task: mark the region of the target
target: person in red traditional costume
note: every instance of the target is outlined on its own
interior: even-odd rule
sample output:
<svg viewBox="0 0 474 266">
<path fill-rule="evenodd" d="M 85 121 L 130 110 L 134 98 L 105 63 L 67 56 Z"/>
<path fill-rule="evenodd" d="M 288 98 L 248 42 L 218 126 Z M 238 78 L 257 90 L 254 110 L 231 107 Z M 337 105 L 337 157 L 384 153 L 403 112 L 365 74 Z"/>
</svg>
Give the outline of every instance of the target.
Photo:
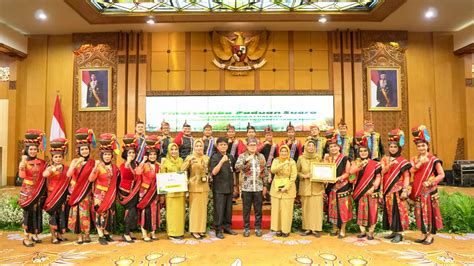
<svg viewBox="0 0 474 266">
<path fill-rule="evenodd" d="M 95 161 L 89 158 L 91 151 L 90 147 L 91 143 L 95 149 L 95 137 L 92 129 L 85 128 L 81 128 L 76 131 L 76 142 L 78 158 L 73 159 L 67 172 L 67 177 L 72 177 L 69 189 L 70 196 L 68 202 L 70 208 L 68 228 L 78 236 L 77 244 L 90 243 L 91 215 L 92 198 L 91 193 L 91 184 L 89 181 L 89 177 L 95 165 Z"/>
<path fill-rule="evenodd" d="M 349 181 L 349 176 L 350 164 L 348 158 L 341 153 L 341 143 L 338 143 L 338 138 L 337 133 L 332 129 L 326 132 L 327 143 L 329 152 L 324 158 L 324 162 L 329 163 L 335 163 L 336 167 L 336 177 L 337 175 L 336 183 L 330 184 L 326 187 L 326 192 L 328 195 L 328 220 L 333 225 L 333 229 L 330 235 L 333 236 L 338 236 L 338 238 L 344 238 L 346 234 L 346 223 L 352 219 L 352 199 L 350 195 L 351 193 L 352 185 Z"/>
<path fill-rule="evenodd" d="M 422 234 L 422 238 L 414 241 L 427 245 L 433 244 L 434 236 L 439 229 L 443 228 L 443 224 L 439 206 L 439 196 L 437 186 L 445 176 L 441 160 L 429 152 L 429 147 L 430 137 L 428 131 L 423 124 L 412 129 L 412 134 L 419 154 L 411 159 L 411 163 L 413 167 L 410 171 L 414 176 L 410 198 L 415 201 L 415 216 L 418 227 Z"/>
<path fill-rule="evenodd" d="M 246 151 L 246 146 L 242 140 L 237 138 L 236 137 L 235 127 L 233 125 L 229 124 L 227 126 L 227 130 L 226 134 L 228 141 L 228 149 L 229 153 L 234 157 L 232 158 L 238 158 L 239 155 Z M 240 194 L 240 189 L 238 179 L 238 173 L 236 169 L 237 177 L 236 181 L 234 184 L 233 200 L 233 204 L 236 204 L 236 199 L 238 199 Z M 232 166 L 233 169 L 235 169 L 235 160 L 233 165 Z"/>
<path fill-rule="evenodd" d="M 159 163 L 157 162 L 160 151 L 160 145 L 159 138 L 155 135 L 150 135 L 145 139 L 146 145 L 146 153 L 136 172 L 141 175 L 142 180 L 139 195 L 139 201 L 137 205 L 137 208 L 140 214 L 140 219 L 139 223 L 141 227 L 142 235 L 144 242 L 150 242 L 153 240 L 158 240 L 155 233 L 159 226 L 160 209 L 159 200 L 164 204 L 164 197 L 157 194 L 156 174 L 159 173 L 160 167 Z"/>
<path fill-rule="evenodd" d="M 52 140 L 50 144 L 51 162 L 47 167 L 43 173 L 43 175 L 47 180 L 48 195 L 42 208 L 50 215 L 49 222 L 52 239 L 52 244 L 58 244 L 62 241 L 66 240 L 63 236 L 67 229 L 69 209 L 69 205 L 67 204 L 68 188 L 71 178 L 66 176 L 69 167 L 63 164 L 64 157 L 67 152 L 68 140 L 61 138 L 57 138 Z"/>
<path fill-rule="evenodd" d="M 265 158 L 266 163 L 264 164 L 267 169 L 268 175 L 266 184 L 267 190 L 267 194 L 263 195 L 264 199 L 264 205 L 270 204 L 271 198 L 269 192 L 271 188 L 271 183 L 273 180 L 273 175 L 270 169 L 274 158 L 278 157 L 278 145 L 273 142 L 273 132 L 272 127 L 268 126 L 264 128 L 265 138 L 264 142 L 258 146 L 257 151 L 263 154 Z"/>
<path fill-rule="evenodd" d="M 93 191 L 93 208 L 95 225 L 97 229 L 99 237 L 99 242 L 102 246 L 114 241 L 113 240 L 110 235 L 115 230 L 116 224 L 116 202 L 120 173 L 118 167 L 112 163 L 113 153 L 119 153 L 119 146 L 115 135 L 108 133 L 100 134 L 99 140 L 100 160 L 96 161 L 95 166 L 89 177 L 89 181 L 94 183 L 92 191 Z"/>
<path fill-rule="evenodd" d="M 397 243 L 403 240 L 401 233 L 409 228 L 408 204 L 406 200 L 408 196 L 408 188 L 410 180 L 410 176 L 409 171 L 411 167 L 410 163 L 400 155 L 405 142 L 405 137 L 403 131 L 399 129 L 394 129 L 388 135 L 389 152 L 388 156 L 384 156 L 381 161 L 382 167 L 382 184 L 384 200 L 383 225 L 383 229 L 392 231 L 392 233 L 384 238 L 393 240 L 390 242 Z"/>
<path fill-rule="evenodd" d="M 357 222 L 362 233 L 356 236 L 359 238 L 363 238 L 367 237 L 368 240 L 374 240 L 374 230 L 377 223 L 378 211 L 379 188 L 381 180 L 381 171 L 382 169 L 380 163 L 369 158 L 368 137 L 363 131 L 358 131 L 354 138 L 356 153 L 355 155 L 356 159 L 352 162 L 350 172 L 351 175 L 350 180 L 354 179 L 355 183 L 352 196 L 357 207 Z M 366 230 L 367 226 L 369 230 L 368 234 Z"/>
<path fill-rule="evenodd" d="M 42 208 L 46 191 L 46 184 L 44 176 L 42 174 L 45 168 L 45 161 L 36 157 L 40 146 L 44 148 L 45 142 L 44 135 L 40 130 L 31 129 L 26 132 L 24 142 L 25 146 L 20 164 L 19 165 L 19 176 L 24 179 L 20 191 L 19 204 L 23 211 L 23 219 L 22 226 L 24 230 L 24 237 L 23 244 L 27 247 L 33 247 L 35 243 L 41 243 L 41 239 L 40 241 L 36 235 L 42 232 Z"/>
<path fill-rule="evenodd" d="M 137 205 L 139 200 L 139 193 L 141 186 L 141 175 L 136 174 L 135 170 L 138 165 L 136 158 L 137 154 L 136 151 L 138 144 L 135 134 L 126 134 L 123 138 L 123 151 L 121 156 L 124 160 L 120 167 L 120 175 L 121 177 L 119 187 L 119 196 L 120 204 L 124 206 L 125 210 L 124 217 L 124 233 L 122 237 L 123 240 L 128 243 L 133 243 L 134 239 L 131 234 L 132 230 L 136 229 L 138 221 Z"/>
</svg>

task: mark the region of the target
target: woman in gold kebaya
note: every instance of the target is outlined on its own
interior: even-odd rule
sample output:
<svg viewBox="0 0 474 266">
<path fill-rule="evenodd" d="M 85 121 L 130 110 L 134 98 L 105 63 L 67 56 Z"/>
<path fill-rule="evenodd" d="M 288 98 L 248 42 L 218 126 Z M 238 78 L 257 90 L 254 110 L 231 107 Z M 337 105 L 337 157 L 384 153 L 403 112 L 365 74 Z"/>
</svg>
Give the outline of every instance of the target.
<svg viewBox="0 0 474 266">
<path fill-rule="evenodd" d="M 298 176 L 300 180 L 299 189 L 299 194 L 301 198 L 303 222 L 302 227 L 303 230 L 302 235 L 308 235 L 313 234 L 317 237 L 320 237 L 320 232 L 322 231 L 323 217 L 323 206 L 324 184 L 320 182 L 315 182 L 311 180 L 311 172 L 312 163 L 319 162 L 323 159 L 317 155 L 316 148 L 316 140 L 311 139 L 306 142 L 303 156 L 299 157 L 297 164 Z"/>
<path fill-rule="evenodd" d="M 186 158 L 182 167 L 182 171 L 188 171 L 189 181 L 188 179 L 189 189 L 189 230 L 192 236 L 197 239 L 205 238 L 207 219 L 208 194 L 210 190 L 208 180 L 208 173 L 209 157 L 203 154 L 204 143 L 200 138 L 194 141 L 193 153 Z"/>
<path fill-rule="evenodd" d="M 167 231 L 168 235 L 171 239 L 175 239 L 179 240 L 184 238 L 185 216 L 185 192 L 177 192 L 173 193 L 166 193 L 166 217 Z M 183 163 L 183 159 L 179 157 L 179 152 L 178 145 L 174 143 L 170 143 L 168 147 L 168 151 L 167 155 L 162 164 L 160 171 L 162 173 L 168 173 L 177 172 L 181 171 Z"/>
<path fill-rule="evenodd" d="M 295 183 L 297 175 L 297 170 L 295 161 L 290 158 L 290 148 L 286 145 L 282 145 L 279 150 L 279 157 L 274 159 L 271 168 L 271 172 L 276 175 L 274 176 L 270 191 L 272 205 L 271 206 L 271 230 L 276 232 L 277 236 L 288 237 L 292 227 L 293 211 L 294 200 L 296 196 L 296 187 Z"/>
</svg>

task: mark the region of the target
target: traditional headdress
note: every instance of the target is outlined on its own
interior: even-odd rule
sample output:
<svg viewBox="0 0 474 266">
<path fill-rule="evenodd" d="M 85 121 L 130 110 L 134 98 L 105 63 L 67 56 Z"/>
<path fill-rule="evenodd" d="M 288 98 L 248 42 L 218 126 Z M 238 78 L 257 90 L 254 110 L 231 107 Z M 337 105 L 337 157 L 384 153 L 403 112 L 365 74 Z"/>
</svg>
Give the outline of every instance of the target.
<svg viewBox="0 0 474 266">
<path fill-rule="evenodd" d="M 129 134 L 131 133 L 127 134 L 123 137 L 123 150 L 129 150 L 131 149 L 136 150 L 138 145 L 137 144 L 137 140 L 135 134 Z"/>
<path fill-rule="evenodd" d="M 208 122 L 203 128 L 204 131 L 206 128 L 210 128 L 212 131 L 212 127 Z"/>
<path fill-rule="evenodd" d="M 94 133 L 92 129 L 84 128 L 79 128 L 76 132 L 75 136 L 76 138 L 76 144 L 78 147 L 83 146 L 88 146 L 92 144 L 92 147 L 95 148 L 96 146 L 96 141 Z"/>
<path fill-rule="evenodd" d="M 330 129 L 325 132 L 325 136 L 327 140 L 327 145 L 332 144 L 336 144 L 340 146 L 342 145 L 342 141 L 340 137 L 340 136 L 337 131 L 333 129 Z"/>
<path fill-rule="evenodd" d="M 399 146 L 399 147 L 403 147 L 405 143 L 405 137 L 404 133 L 401 129 L 397 129 L 399 128 L 391 130 L 388 134 L 388 144 L 395 144 Z"/>
<path fill-rule="evenodd" d="M 99 136 L 99 149 L 101 152 L 112 151 L 118 154 L 120 153 L 120 149 L 119 144 L 115 135 L 110 133 L 104 133 Z"/>
<path fill-rule="evenodd" d="M 160 149 L 160 145 L 159 138 L 155 135 L 150 135 L 146 137 L 145 142 L 146 143 L 146 147 L 145 147 L 147 152 L 152 152 L 152 151 L 156 152 Z"/>
<path fill-rule="evenodd" d="M 430 142 L 431 138 L 427 129 L 425 125 L 418 125 L 420 126 L 413 127 L 411 131 L 414 138 L 414 143 L 416 144 L 420 142 L 423 142 L 428 144 Z"/>
<path fill-rule="evenodd" d="M 362 130 L 358 131 L 357 131 L 354 137 L 354 141 L 355 147 L 357 150 L 362 147 L 369 149 L 369 143 L 367 134 Z"/>
<path fill-rule="evenodd" d="M 236 130 L 235 129 L 235 127 L 229 123 L 226 128 L 228 132 L 230 129 Z"/>
<path fill-rule="evenodd" d="M 183 127 L 191 127 L 187 122 L 187 121 L 186 119 L 183 125 Z"/>
<path fill-rule="evenodd" d="M 33 146 L 37 146 L 40 150 L 45 150 L 46 148 L 46 141 L 44 133 L 42 131 L 34 129 L 30 129 L 26 131 L 24 141 L 25 147 Z"/>
<path fill-rule="evenodd" d="M 293 125 L 292 126 L 291 122 L 290 120 L 289 124 L 288 124 L 286 129 L 287 131 L 291 129 L 294 130 L 295 129 Z"/>
<path fill-rule="evenodd" d="M 68 146 L 68 140 L 64 138 L 55 138 L 57 139 L 53 139 L 50 143 L 50 152 L 52 155 L 59 154 L 63 155 L 67 154 Z"/>
<path fill-rule="evenodd" d="M 264 128 L 264 133 L 267 134 L 272 134 L 273 132 L 273 130 L 271 126 L 269 124 L 268 126 Z"/>
</svg>

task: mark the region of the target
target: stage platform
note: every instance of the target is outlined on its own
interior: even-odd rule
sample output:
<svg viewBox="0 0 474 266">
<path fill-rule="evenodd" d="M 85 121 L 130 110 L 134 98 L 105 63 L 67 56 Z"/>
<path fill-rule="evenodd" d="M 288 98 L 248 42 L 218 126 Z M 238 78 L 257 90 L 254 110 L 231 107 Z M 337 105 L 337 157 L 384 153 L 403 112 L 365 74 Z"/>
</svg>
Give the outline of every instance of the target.
<svg viewBox="0 0 474 266">
<path fill-rule="evenodd" d="M 278 237 L 265 228 L 263 237 L 256 237 L 253 230 L 248 238 L 242 237 L 242 230 L 236 230 L 240 234 L 236 236 L 225 235 L 225 240 L 217 239 L 212 231 L 204 240 L 195 240 L 188 233 L 182 241 L 169 240 L 164 232 L 159 234 L 159 240 L 149 243 L 138 240 L 133 245 L 121 241 L 121 236 L 113 236 L 115 241 L 106 246 L 99 245 L 96 234 L 92 236 L 92 243 L 80 245 L 74 243 L 75 235 L 65 234 L 69 240 L 56 245 L 52 244 L 49 233 L 39 235 L 43 242 L 32 248 L 22 246 L 22 231 L 0 231 L 0 264 L 41 264 L 64 263 L 84 265 L 197 265 L 358 265 L 390 265 L 427 264 L 474 265 L 474 234 L 458 235 L 443 233 L 437 235 L 433 244 L 429 246 L 413 243 L 418 238 L 419 232 L 407 231 L 402 242 L 395 245 L 382 237 L 388 233 L 377 234 L 375 240 L 359 239 L 352 233 L 343 240 L 324 233 L 320 239 L 313 236 L 303 236 L 293 233 L 287 238 Z M 466 188 L 444 187 L 450 193 L 458 191 L 474 196 L 474 188 Z M 9 187 L 0 189 L 0 193 L 18 194 L 18 188 Z M 234 215 L 241 216 L 241 208 L 237 204 Z M 264 212 L 269 212 L 269 206 L 264 206 Z"/>
</svg>

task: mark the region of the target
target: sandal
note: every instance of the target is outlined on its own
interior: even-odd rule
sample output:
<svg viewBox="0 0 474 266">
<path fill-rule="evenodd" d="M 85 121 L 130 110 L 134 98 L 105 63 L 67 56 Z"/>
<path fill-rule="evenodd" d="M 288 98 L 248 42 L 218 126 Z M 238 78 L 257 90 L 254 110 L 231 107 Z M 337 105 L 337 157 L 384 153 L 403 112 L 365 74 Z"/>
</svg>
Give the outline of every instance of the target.
<svg viewBox="0 0 474 266">
<path fill-rule="evenodd" d="M 196 233 L 191 233 L 192 236 L 196 239 L 201 239 L 202 237 L 200 234 Z"/>
<path fill-rule="evenodd" d="M 42 241 L 43 240 L 39 239 L 32 237 L 32 241 L 35 243 L 42 243 Z"/>
</svg>

